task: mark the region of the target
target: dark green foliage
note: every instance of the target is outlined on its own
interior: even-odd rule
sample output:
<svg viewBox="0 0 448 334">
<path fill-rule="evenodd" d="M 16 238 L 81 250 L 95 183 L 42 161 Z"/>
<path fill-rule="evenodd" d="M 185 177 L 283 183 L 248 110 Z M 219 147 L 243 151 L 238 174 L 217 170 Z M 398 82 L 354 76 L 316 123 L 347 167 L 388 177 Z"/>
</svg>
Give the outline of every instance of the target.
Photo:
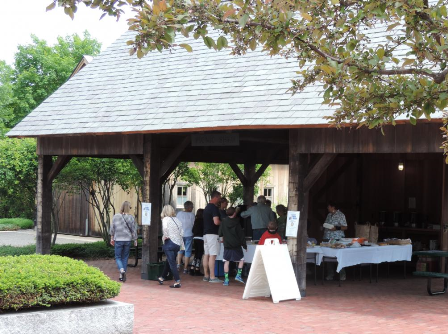
<svg viewBox="0 0 448 334">
<path fill-rule="evenodd" d="M 19 218 L 2 218 L 4 219 L 0 219 L 0 230 L 7 230 L 9 229 L 6 229 L 7 226 L 11 226 L 13 228 L 9 230 L 11 230 L 26 229 L 31 229 L 35 226 L 33 221 L 29 219 Z"/>
<path fill-rule="evenodd" d="M 9 256 L 0 258 L 0 310 L 15 310 L 27 308 L 78 303 L 93 303 L 117 296 L 120 290 L 120 284 L 113 281 L 98 269 L 90 266 L 81 261 L 70 259 L 65 257 L 50 255 L 25 255 L 16 257 Z"/>
<path fill-rule="evenodd" d="M 51 251 L 52 255 L 57 255 L 80 259 L 91 259 L 114 258 L 114 249 L 108 246 L 102 241 L 98 242 L 79 244 L 59 244 L 52 246 Z M 35 245 L 29 245 L 21 247 L 5 246 L 0 246 L 0 256 L 12 256 L 33 254 L 37 251 Z"/>
<path fill-rule="evenodd" d="M 21 247 L 9 246 L 0 246 L 0 257 L 5 256 L 11 256 L 28 255 L 35 254 L 36 252 L 36 246 L 34 245 L 30 245 Z"/>
<path fill-rule="evenodd" d="M 114 257 L 114 248 L 106 245 L 107 244 L 103 241 L 93 243 L 77 244 L 59 244 L 52 246 L 51 250 L 51 254 L 65 256 L 73 258 L 84 259 L 112 258 Z"/>
<path fill-rule="evenodd" d="M 0 217 L 15 217 L 34 218 L 35 199 L 37 176 L 37 166 L 36 143 L 35 139 L 22 139 L 0 138 Z"/>
</svg>

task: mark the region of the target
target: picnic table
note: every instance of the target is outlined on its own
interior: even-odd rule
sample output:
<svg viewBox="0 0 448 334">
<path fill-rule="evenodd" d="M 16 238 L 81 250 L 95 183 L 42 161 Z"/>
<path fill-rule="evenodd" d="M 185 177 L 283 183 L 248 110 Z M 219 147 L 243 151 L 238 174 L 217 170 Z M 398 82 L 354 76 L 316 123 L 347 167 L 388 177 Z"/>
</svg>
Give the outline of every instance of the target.
<svg viewBox="0 0 448 334">
<path fill-rule="evenodd" d="M 440 258 L 440 265 L 444 259 L 445 263 L 445 273 L 441 272 L 421 271 L 417 271 L 413 273 L 414 276 L 418 276 L 427 278 L 427 291 L 430 296 L 442 294 L 446 293 L 448 282 L 448 274 L 447 272 L 448 264 L 447 260 L 448 256 L 448 251 L 429 250 L 431 251 L 417 251 L 412 254 L 421 257 L 425 256 L 423 257 Z M 444 286 L 443 290 L 439 291 L 432 291 L 431 284 L 433 278 L 442 278 L 444 281 Z"/>
</svg>

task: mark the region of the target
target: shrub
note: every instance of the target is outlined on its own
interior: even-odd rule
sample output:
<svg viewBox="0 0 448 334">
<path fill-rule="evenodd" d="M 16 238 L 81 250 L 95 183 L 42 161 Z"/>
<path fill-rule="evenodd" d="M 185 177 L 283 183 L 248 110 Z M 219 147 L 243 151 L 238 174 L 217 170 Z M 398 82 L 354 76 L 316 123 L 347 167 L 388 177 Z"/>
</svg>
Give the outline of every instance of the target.
<svg viewBox="0 0 448 334">
<path fill-rule="evenodd" d="M 3 256 L 11 256 L 28 255 L 35 254 L 36 252 L 36 246 L 34 245 L 30 245 L 21 247 L 9 246 L 0 246 L 0 257 Z"/>
<path fill-rule="evenodd" d="M 0 309 L 5 310 L 12 309 L 16 310 L 26 308 L 78 303 L 93 303 L 117 296 L 120 290 L 120 284 L 111 280 L 97 268 L 91 267 L 81 261 L 53 255 L 38 255 L 24 255 L 16 257 L 9 256 L 0 258 Z"/>
<path fill-rule="evenodd" d="M 20 229 L 20 227 L 16 225 L 12 224 L 0 224 L 0 231 L 15 231 Z"/>
<path fill-rule="evenodd" d="M 51 247 L 51 255 L 57 255 L 80 259 L 114 258 L 114 249 L 106 245 L 104 241 L 99 241 L 99 242 L 79 244 L 58 244 Z M 0 246 L 0 256 L 13 256 L 34 254 L 36 251 L 36 245 L 29 245 L 21 247 L 7 246 Z"/>
<path fill-rule="evenodd" d="M 58 244 L 54 245 L 51 249 L 51 254 L 70 257 L 72 258 L 87 259 L 110 258 L 114 258 L 114 248 L 110 247 L 103 241 L 99 241 L 99 242 L 79 244 Z"/>
<path fill-rule="evenodd" d="M 23 218 L 2 218 L 4 219 L 0 219 L 0 231 L 3 225 L 14 225 L 18 227 L 11 230 L 24 229 L 31 229 L 34 227 L 34 223 L 32 220 Z"/>
</svg>

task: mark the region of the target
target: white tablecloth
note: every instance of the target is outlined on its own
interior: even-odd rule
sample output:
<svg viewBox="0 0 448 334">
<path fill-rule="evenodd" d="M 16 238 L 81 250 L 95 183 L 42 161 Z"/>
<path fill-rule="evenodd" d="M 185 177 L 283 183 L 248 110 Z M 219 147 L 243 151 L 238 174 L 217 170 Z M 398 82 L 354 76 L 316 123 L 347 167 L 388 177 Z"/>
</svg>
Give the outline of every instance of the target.
<svg viewBox="0 0 448 334">
<path fill-rule="evenodd" d="M 247 251 L 248 252 L 243 251 L 245 262 L 246 263 L 252 263 L 255 254 L 255 250 L 257 246 L 256 244 L 248 244 Z M 320 265 L 322 261 L 324 254 L 321 247 L 317 246 L 313 248 L 307 248 L 307 254 L 316 253 L 317 253 L 317 265 Z M 222 262 L 224 249 L 223 244 L 221 244 L 221 247 L 220 252 L 216 259 L 217 260 L 221 260 Z"/>
<path fill-rule="evenodd" d="M 412 253 L 412 245 L 396 245 L 392 246 L 377 246 L 353 248 L 336 249 L 325 247 L 321 247 L 324 256 L 329 257 L 337 257 L 338 265 L 336 271 L 338 272 L 345 267 L 361 264 L 370 264 L 368 263 L 376 264 L 385 262 L 406 261 L 411 261 Z"/>
<path fill-rule="evenodd" d="M 324 254 L 324 253 L 321 247 L 320 246 L 316 246 L 312 248 L 307 248 L 307 261 L 311 254 L 315 255 L 316 257 L 315 256 L 316 265 L 320 265 L 322 261 Z M 313 260 L 314 262 L 314 257 Z"/>
</svg>

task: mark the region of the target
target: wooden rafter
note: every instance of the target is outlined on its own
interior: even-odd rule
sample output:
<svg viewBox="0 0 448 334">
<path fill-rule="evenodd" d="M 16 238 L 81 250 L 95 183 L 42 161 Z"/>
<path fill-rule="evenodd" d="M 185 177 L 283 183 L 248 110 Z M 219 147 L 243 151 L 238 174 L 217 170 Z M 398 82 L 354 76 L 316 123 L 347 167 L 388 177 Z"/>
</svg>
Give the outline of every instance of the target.
<svg viewBox="0 0 448 334">
<path fill-rule="evenodd" d="M 134 165 L 143 179 L 144 176 L 144 166 L 143 159 L 142 159 L 136 155 L 130 155 L 130 157 Z"/>
<path fill-rule="evenodd" d="M 304 192 L 308 192 L 322 174 L 328 167 L 335 158 L 336 158 L 337 154 L 327 153 L 326 152 L 319 160 L 308 173 L 304 181 Z"/>
<path fill-rule="evenodd" d="M 169 176 L 170 172 L 170 170 L 179 158 L 179 157 L 182 153 L 190 144 L 191 140 L 191 136 L 187 135 L 179 144 L 168 156 L 163 162 L 160 169 L 160 178 L 163 179 Z"/>
<path fill-rule="evenodd" d="M 71 159 L 73 157 L 64 155 L 60 155 L 57 159 L 53 164 L 51 169 L 48 174 L 46 179 L 48 184 L 51 184 L 60 172 L 67 164 Z"/>
<path fill-rule="evenodd" d="M 267 163 L 263 163 L 253 176 L 251 182 L 252 185 L 256 185 L 255 184 L 266 170 L 269 166 L 271 164 Z"/>
<path fill-rule="evenodd" d="M 241 170 L 236 163 L 229 163 L 229 165 L 232 169 L 244 187 L 247 183 L 249 182 Z"/>
</svg>

